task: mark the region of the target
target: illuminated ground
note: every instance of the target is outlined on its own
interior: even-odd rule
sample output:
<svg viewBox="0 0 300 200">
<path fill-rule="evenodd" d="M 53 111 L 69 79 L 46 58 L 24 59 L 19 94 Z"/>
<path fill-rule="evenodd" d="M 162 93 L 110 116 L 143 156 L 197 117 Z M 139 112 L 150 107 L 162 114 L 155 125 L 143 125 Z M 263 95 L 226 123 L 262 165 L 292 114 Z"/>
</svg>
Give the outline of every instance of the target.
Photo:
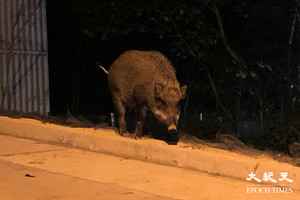
<svg viewBox="0 0 300 200">
<path fill-rule="evenodd" d="M 211 200 L 228 199 L 232 200 L 239 199 L 259 200 L 272 199 L 276 200 L 283 199 L 287 200 L 300 198 L 300 191 L 294 191 L 293 193 L 275 194 L 277 193 L 250 194 L 246 192 L 247 186 L 254 186 L 254 183 L 247 182 L 219 176 L 212 176 L 207 174 L 189 170 L 132 160 L 96 153 L 52 145 L 38 143 L 34 141 L 14 138 L 5 136 L 0 136 L 0 176 L 2 180 L 0 182 L 0 199 L 9 200 L 18 200 L 16 199 L 31 200 L 39 199 L 46 200 L 59 200 L 66 199 L 70 200 L 83 199 L 106 199 L 110 200 L 125 199 L 158 199 L 191 199 L 200 200 L 204 199 Z"/>
</svg>

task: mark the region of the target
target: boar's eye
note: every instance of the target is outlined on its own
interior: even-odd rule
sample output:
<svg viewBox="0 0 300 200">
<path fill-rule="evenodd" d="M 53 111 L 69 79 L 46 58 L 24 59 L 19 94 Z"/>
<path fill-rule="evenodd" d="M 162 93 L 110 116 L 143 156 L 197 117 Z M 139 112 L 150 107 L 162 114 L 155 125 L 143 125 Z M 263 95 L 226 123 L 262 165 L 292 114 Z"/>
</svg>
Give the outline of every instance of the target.
<svg viewBox="0 0 300 200">
<path fill-rule="evenodd" d="M 160 98 L 156 98 L 156 101 L 159 106 L 163 106 L 167 105 L 165 101 Z"/>
</svg>

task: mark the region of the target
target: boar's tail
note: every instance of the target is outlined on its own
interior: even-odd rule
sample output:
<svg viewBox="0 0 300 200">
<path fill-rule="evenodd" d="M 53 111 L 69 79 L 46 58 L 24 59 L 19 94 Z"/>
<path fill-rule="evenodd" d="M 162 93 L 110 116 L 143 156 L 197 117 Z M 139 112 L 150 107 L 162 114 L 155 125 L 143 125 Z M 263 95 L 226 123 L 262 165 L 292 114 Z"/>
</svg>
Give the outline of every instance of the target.
<svg viewBox="0 0 300 200">
<path fill-rule="evenodd" d="M 106 68 L 100 65 L 97 66 L 104 71 L 104 74 L 105 72 L 108 76 L 109 72 L 105 69 Z"/>
</svg>

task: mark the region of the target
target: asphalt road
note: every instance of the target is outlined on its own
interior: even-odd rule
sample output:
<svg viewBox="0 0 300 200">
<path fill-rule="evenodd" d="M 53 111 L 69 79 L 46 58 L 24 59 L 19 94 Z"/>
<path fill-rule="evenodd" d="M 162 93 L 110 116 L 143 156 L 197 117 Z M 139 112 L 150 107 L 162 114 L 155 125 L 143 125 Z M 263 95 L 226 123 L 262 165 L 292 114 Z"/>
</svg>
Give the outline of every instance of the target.
<svg viewBox="0 0 300 200">
<path fill-rule="evenodd" d="M 267 192 L 251 193 L 247 192 L 247 187 L 266 187 L 252 182 L 243 181 L 219 176 L 215 176 L 190 170 L 154 164 L 96 153 L 47 144 L 42 144 L 38 142 L 29 140 L 21 139 L 0 135 L 0 200 L 81 200 L 116 200 L 120 199 L 129 200 L 147 199 L 156 200 L 169 200 L 173 199 L 196 200 L 266 200 L 270 199 L 279 200 L 286 199 L 284 200 L 300 199 L 300 191 L 294 191 L 286 193 L 278 192 Z"/>
</svg>

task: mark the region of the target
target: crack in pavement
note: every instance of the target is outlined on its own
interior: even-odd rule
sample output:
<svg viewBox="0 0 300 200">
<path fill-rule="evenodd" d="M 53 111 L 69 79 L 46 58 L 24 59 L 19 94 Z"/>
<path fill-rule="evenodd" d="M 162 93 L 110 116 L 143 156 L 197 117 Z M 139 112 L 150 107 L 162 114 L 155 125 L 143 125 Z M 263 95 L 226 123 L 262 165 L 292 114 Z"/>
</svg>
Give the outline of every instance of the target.
<svg viewBox="0 0 300 200">
<path fill-rule="evenodd" d="M 12 153 L 4 154 L 0 154 L 0 158 L 3 157 L 8 157 L 22 155 L 28 155 L 32 154 L 45 153 L 49 152 L 62 151 L 66 151 L 66 149 L 53 149 L 49 150 L 35 151 L 22 152 L 20 153 Z"/>
</svg>

